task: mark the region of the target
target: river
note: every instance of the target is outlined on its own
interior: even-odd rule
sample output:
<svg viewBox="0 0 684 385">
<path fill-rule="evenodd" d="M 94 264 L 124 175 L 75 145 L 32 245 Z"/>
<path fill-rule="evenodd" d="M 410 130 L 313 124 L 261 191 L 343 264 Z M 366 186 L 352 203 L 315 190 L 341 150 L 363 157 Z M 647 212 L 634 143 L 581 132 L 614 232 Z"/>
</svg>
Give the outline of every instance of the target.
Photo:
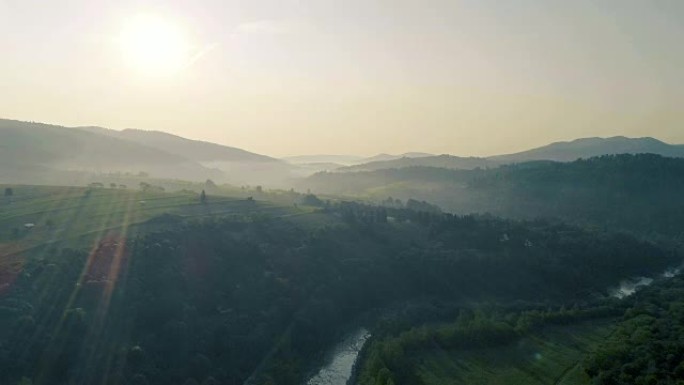
<svg viewBox="0 0 684 385">
<path fill-rule="evenodd" d="M 346 385 L 351 376 L 354 364 L 360 351 L 370 335 L 368 330 L 361 328 L 348 336 L 334 348 L 330 357 L 323 368 L 306 383 L 308 385 Z"/>
<path fill-rule="evenodd" d="M 345 339 L 335 346 L 325 364 L 318 372 L 306 382 L 306 385 L 346 385 L 352 374 L 353 368 L 359 353 L 370 336 L 370 332 L 364 328 L 360 328 L 347 336 Z M 650 285 L 655 279 L 642 276 L 634 279 L 625 280 L 620 283 L 620 286 L 611 290 L 611 294 L 615 297 L 620 298 L 624 298 L 633 294 L 641 287 Z M 680 273 L 680 269 L 669 269 L 662 274 L 662 278 L 670 278 Z"/>
</svg>

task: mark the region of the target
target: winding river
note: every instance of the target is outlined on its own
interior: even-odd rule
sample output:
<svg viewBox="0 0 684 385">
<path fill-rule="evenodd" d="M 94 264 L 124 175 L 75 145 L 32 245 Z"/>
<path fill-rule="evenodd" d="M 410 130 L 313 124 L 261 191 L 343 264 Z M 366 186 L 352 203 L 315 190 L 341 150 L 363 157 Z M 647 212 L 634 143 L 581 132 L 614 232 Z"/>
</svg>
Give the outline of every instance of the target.
<svg viewBox="0 0 684 385">
<path fill-rule="evenodd" d="M 324 367 L 305 384 L 310 385 L 346 385 L 352 373 L 353 367 L 358 355 L 364 344 L 370 336 L 369 330 L 361 328 L 350 335 L 335 347 L 329 359 Z"/>
<path fill-rule="evenodd" d="M 359 354 L 365 343 L 371 335 L 369 331 L 365 328 L 361 328 L 348 335 L 345 339 L 335 346 L 324 366 L 312 377 L 306 383 L 306 385 L 346 385 L 351 376 L 354 365 Z M 611 290 L 611 295 L 618 298 L 624 298 L 633 294 L 641 287 L 650 285 L 655 278 L 641 277 L 622 281 L 618 287 Z M 661 277 L 666 279 L 674 276 L 680 274 L 681 270 L 672 268 L 664 272 Z"/>
</svg>

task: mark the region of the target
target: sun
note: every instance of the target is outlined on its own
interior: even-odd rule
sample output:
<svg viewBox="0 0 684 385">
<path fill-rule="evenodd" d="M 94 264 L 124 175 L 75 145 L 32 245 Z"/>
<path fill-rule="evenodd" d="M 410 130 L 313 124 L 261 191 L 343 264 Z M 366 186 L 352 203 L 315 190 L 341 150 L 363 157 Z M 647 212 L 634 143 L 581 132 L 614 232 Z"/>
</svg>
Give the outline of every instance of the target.
<svg viewBox="0 0 684 385">
<path fill-rule="evenodd" d="M 124 60 L 129 67 L 147 75 L 168 75 L 177 73 L 189 64 L 190 58 L 190 46 L 185 32 L 179 25 L 160 17 L 152 15 L 136 15 L 125 22 L 119 37 L 119 41 Z"/>
</svg>

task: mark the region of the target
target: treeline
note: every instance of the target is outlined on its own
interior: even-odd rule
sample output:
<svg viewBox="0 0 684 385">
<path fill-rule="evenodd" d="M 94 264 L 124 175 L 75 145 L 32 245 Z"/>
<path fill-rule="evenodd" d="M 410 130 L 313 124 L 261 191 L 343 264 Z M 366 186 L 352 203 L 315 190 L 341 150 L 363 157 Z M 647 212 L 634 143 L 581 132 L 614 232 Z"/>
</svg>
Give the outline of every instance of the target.
<svg viewBox="0 0 684 385">
<path fill-rule="evenodd" d="M 401 277 L 404 286 L 411 283 L 418 287 L 436 291 L 437 285 L 443 289 L 442 295 L 474 295 L 494 291 L 498 295 L 509 293 L 512 300 L 528 297 L 533 291 L 538 290 L 563 299 L 571 292 L 580 296 L 598 292 L 626 277 L 660 274 L 666 266 L 679 263 L 679 254 L 673 250 L 666 251 L 649 242 L 643 242 L 627 234 L 589 231 L 561 223 L 542 220 L 526 221 L 505 220 L 489 215 L 460 215 L 372 206 L 353 202 L 343 202 L 330 207 L 329 211 L 339 215 L 355 228 L 361 229 L 366 236 L 382 236 L 383 223 L 388 220 L 394 224 L 391 229 L 408 231 L 411 235 L 406 234 L 406 240 L 419 235 L 420 242 L 410 242 L 389 259 L 389 263 L 405 265 L 406 276 Z M 447 274 L 451 279 L 444 283 L 440 277 Z"/>
<path fill-rule="evenodd" d="M 309 224 L 306 218 L 231 217 L 188 222 L 172 216 L 157 219 L 170 222 L 161 230 L 131 239 L 123 237 L 102 240 L 93 250 L 38 250 L 0 300 L 0 378 L 12 385 L 24 378 L 40 385 L 73 383 L 128 384 L 298 384 L 354 319 L 368 312 L 412 301 L 440 301 L 452 304 L 467 300 L 576 301 L 600 294 L 626 277 L 661 271 L 681 258 L 675 253 L 625 235 L 600 234 L 556 223 L 507 221 L 488 216 L 460 216 L 349 203 L 327 205 L 326 225 Z"/>
</svg>

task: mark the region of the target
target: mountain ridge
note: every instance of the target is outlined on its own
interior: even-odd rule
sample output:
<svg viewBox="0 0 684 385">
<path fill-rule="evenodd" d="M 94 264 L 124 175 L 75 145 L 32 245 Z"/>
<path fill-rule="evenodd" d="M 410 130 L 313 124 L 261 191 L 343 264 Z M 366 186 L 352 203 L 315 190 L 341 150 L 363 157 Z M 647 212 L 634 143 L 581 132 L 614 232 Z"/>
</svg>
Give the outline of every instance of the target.
<svg viewBox="0 0 684 385">
<path fill-rule="evenodd" d="M 605 155 L 626 153 L 630 154 L 649 153 L 672 157 L 684 157 L 684 145 L 670 144 L 652 137 L 644 137 L 632 138 L 624 136 L 614 136 L 610 137 L 598 137 L 578 138 L 573 140 L 553 142 L 547 145 L 516 153 L 491 156 L 487 158 L 505 162 L 518 161 L 539 160 L 572 161 L 577 159 Z"/>
<path fill-rule="evenodd" d="M 70 127 L 5 119 L 0 120 L 0 163 L 21 163 L 25 169 L 38 167 L 52 169 L 58 171 L 85 172 L 147 172 L 159 177 L 174 178 L 189 178 L 194 181 L 199 178 L 218 177 L 220 173 L 176 154 L 169 153 L 158 149 L 122 139 L 107 136 Z"/>
<path fill-rule="evenodd" d="M 684 158 L 684 145 L 670 144 L 651 137 L 631 138 L 623 136 L 578 138 L 570 141 L 561 141 L 519 152 L 485 157 L 463 157 L 449 154 L 435 155 L 418 152 L 408 152 L 400 155 L 380 154 L 366 158 L 349 155 L 301 155 L 280 159 L 206 141 L 189 139 L 163 131 L 134 129 L 115 130 L 96 126 L 70 127 L 5 119 L 0 119 L 0 160 L 5 164 L 21 165 L 24 170 L 51 169 L 74 172 L 146 172 L 157 177 L 196 180 L 212 179 L 233 184 L 260 184 L 290 188 L 295 179 L 309 176 L 320 171 L 345 172 L 371 171 L 396 168 L 417 167 L 430 167 L 465 170 L 495 168 L 503 165 L 543 160 L 564 162 L 604 155 L 649 153 L 669 157 Z"/>
<path fill-rule="evenodd" d="M 580 138 L 569 141 L 561 141 L 519 152 L 485 157 L 463 157 L 447 154 L 414 158 L 403 158 L 363 163 L 338 169 L 339 172 L 370 171 L 393 168 L 414 167 L 435 167 L 453 169 L 468 169 L 497 167 L 506 164 L 546 160 L 551 161 L 568 162 L 583 158 L 589 158 L 604 155 L 650 153 L 663 156 L 680 158 L 684 157 L 684 145 L 670 144 L 651 137 L 630 138 L 623 136 L 614 136 L 605 138 L 599 137 Z"/>
<path fill-rule="evenodd" d="M 180 155 L 188 159 L 198 162 L 227 161 L 244 161 L 277 162 L 277 159 L 264 155 L 258 154 L 234 147 L 219 144 L 212 142 L 185 138 L 177 135 L 157 130 L 146 130 L 133 128 L 129 128 L 122 130 L 116 130 L 94 126 L 88 126 L 86 127 L 74 127 L 85 131 L 96 132 L 106 135 L 122 139 L 129 140 L 172 153 Z"/>
</svg>

